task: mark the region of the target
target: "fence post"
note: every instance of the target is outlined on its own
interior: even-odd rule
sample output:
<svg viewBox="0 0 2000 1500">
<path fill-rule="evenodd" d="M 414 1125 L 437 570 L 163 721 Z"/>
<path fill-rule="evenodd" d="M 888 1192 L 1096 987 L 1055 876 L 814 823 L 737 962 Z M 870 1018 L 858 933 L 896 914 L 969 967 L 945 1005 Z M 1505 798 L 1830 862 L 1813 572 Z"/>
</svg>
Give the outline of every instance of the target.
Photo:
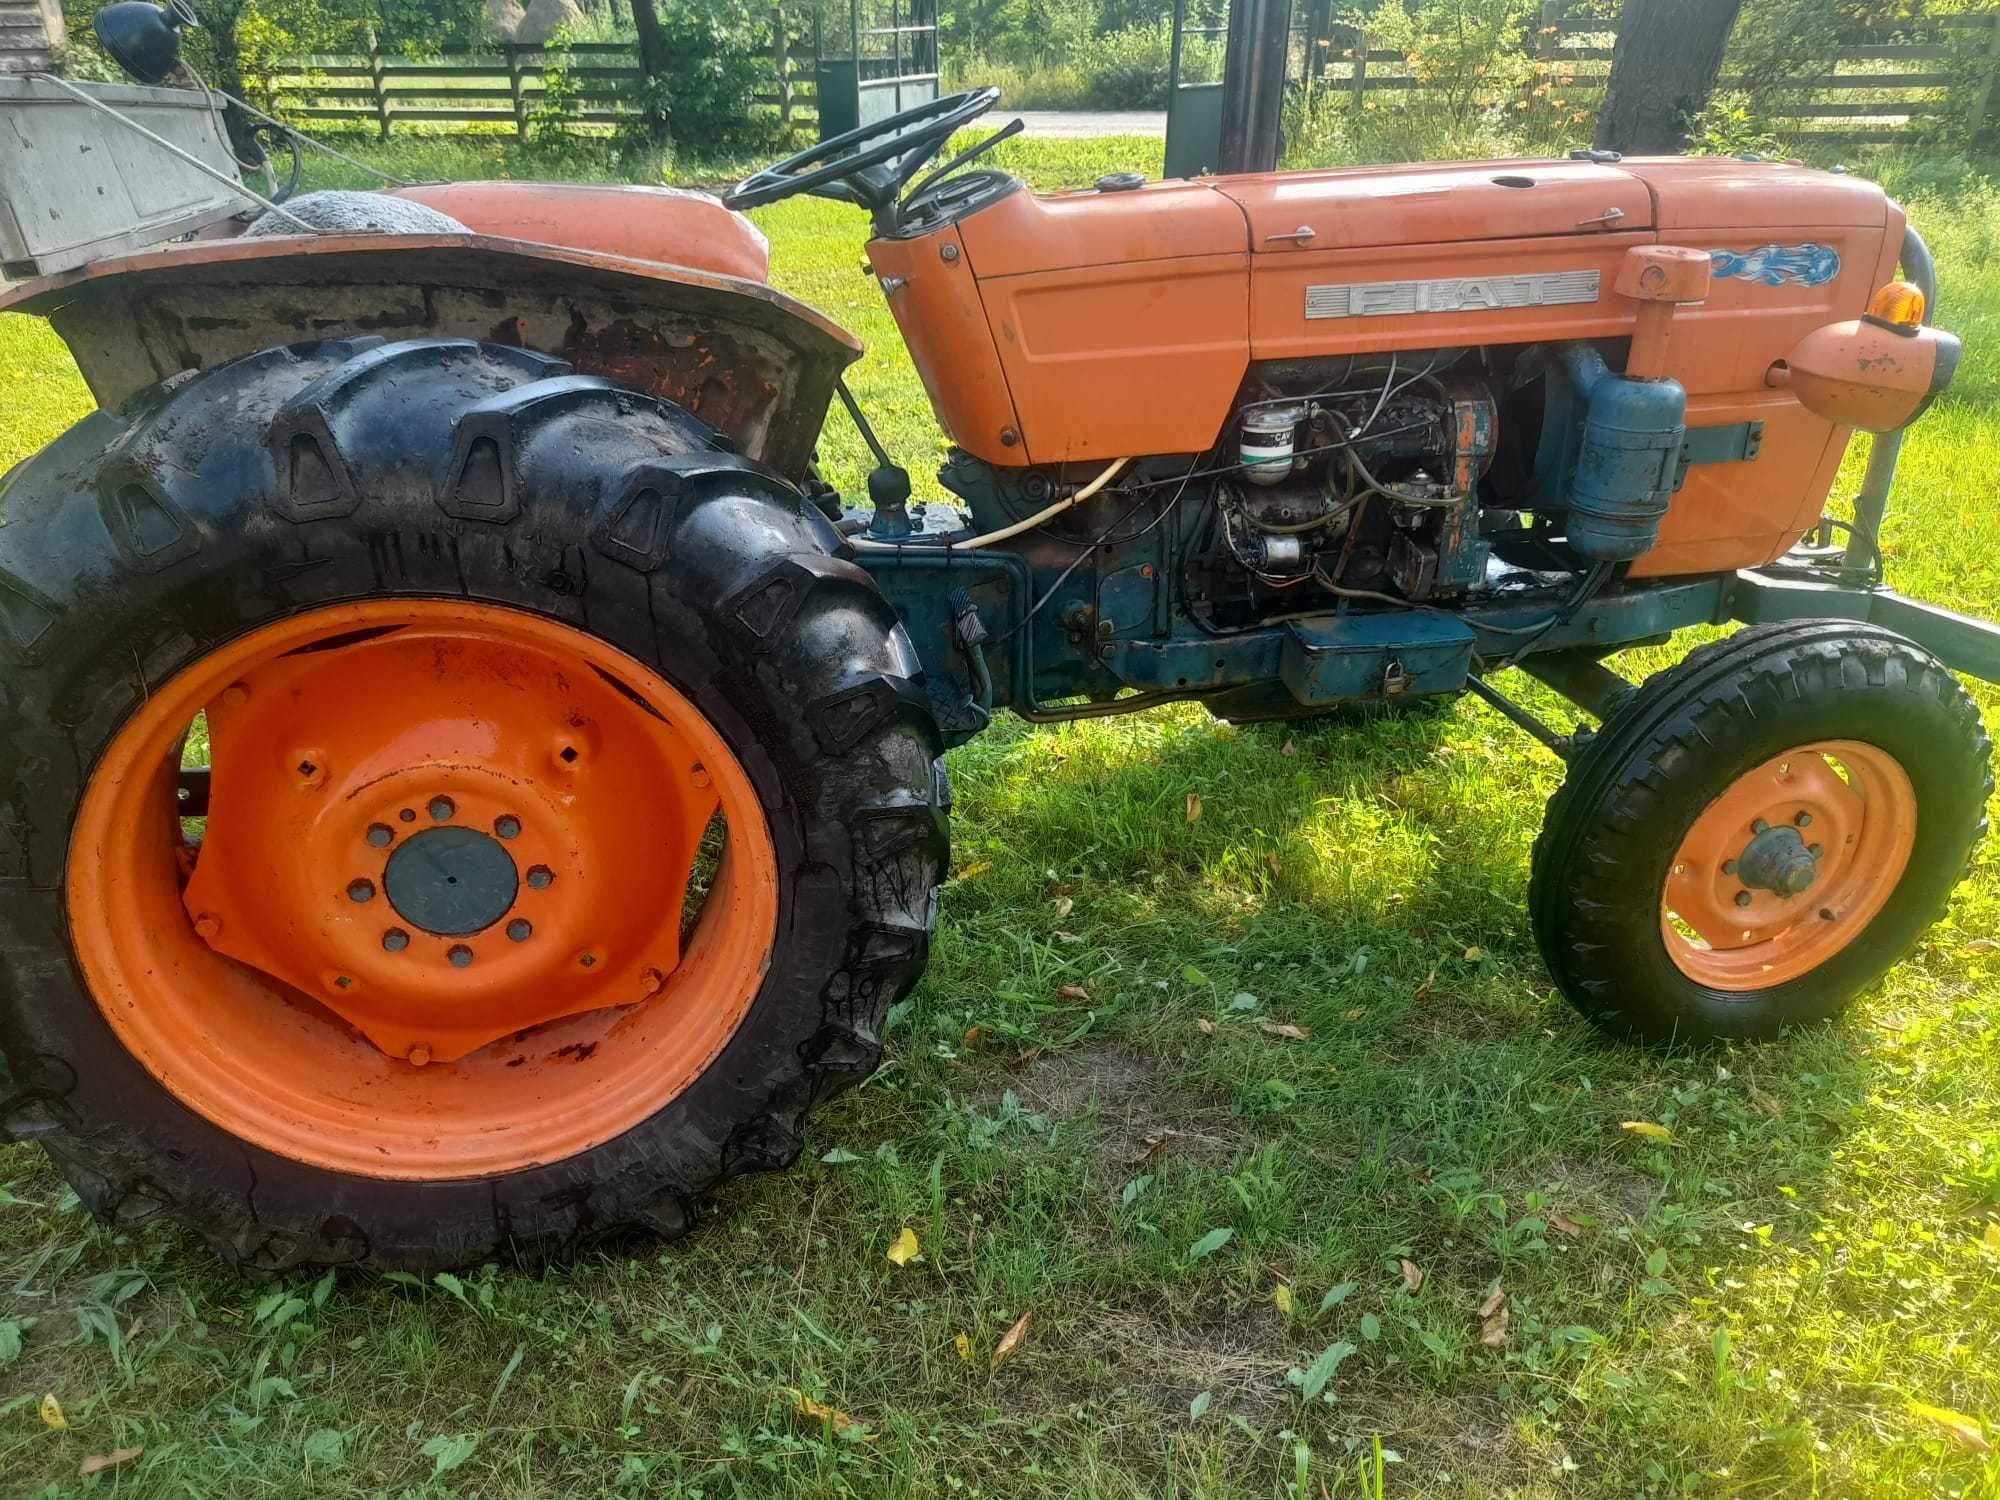
<svg viewBox="0 0 2000 1500">
<path fill-rule="evenodd" d="M 391 135 L 391 112 L 385 86 L 385 71 L 383 57 L 376 34 L 371 28 L 367 34 L 370 74 L 380 137 L 385 140 Z"/>
<path fill-rule="evenodd" d="M 1977 140 L 1996 114 L 1996 105 L 2000 105 L 2000 10 L 1987 17 L 1990 28 L 1984 75 L 1974 88 L 1967 120 L 1967 140 Z"/>
<path fill-rule="evenodd" d="M 789 126 L 792 104 L 789 70 L 787 22 L 780 4 L 772 7 L 771 14 L 773 33 L 773 57 L 777 81 L 776 87 L 780 127 Z"/>
<path fill-rule="evenodd" d="M 1565 0 L 1541 0 L 1537 39 L 1539 56 L 1545 60 L 1553 58 L 1560 49 L 1560 29 L 1566 7 Z"/>
<path fill-rule="evenodd" d="M 516 125 L 517 140 L 525 144 L 529 136 L 529 105 L 524 89 L 523 45 L 508 40 L 502 44 L 508 71 L 508 79 Z"/>
<path fill-rule="evenodd" d="M 1350 81 L 1351 105 L 1354 111 L 1358 113 L 1363 109 L 1365 101 L 1367 64 L 1371 43 L 1369 34 L 1366 30 L 1355 28 L 1352 38 L 1352 50 L 1353 64 Z"/>
</svg>

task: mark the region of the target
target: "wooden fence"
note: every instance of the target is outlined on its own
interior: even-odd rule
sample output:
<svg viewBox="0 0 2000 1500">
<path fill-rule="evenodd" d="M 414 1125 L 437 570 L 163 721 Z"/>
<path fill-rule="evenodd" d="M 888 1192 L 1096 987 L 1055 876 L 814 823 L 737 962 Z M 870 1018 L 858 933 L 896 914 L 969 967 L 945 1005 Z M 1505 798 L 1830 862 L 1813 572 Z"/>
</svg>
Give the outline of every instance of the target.
<svg viewBox="0 0 2000 1500">
<path fill-rule="evenodd" d="M 373 44 L 366 54 L 321 55 L 284 59 L 270 77 L 270 93 L 279 113 L 289 118 L 374 127 L 386 139 L 398 122 L 499 126 L 525 139 L 549 96 L 547 75 L 560 69 L 569 101 L 561 116 L 566 122 L 612 126 L 636 117 L 631 88 L 643 78 L 632 44 L 577 42 L 550 49 L 538 44 L 495 44 L 484 53 L 449 53 L 426 59 L 392 56 Z M 771 50 L 763 58 L 764 79 L 754 98 L 759 105 L 774 107 L 782 121 L 815 111 L 813 45 L 777 23 Z"/>
<path fill-rule="evenodd" d="M 1767 91 L 1758 111 L 1776 122 L 1785 140 L 1803 145 L 1888 143 L 1908 138 L 1911 129 L 1955 122 L 1969 138 L 2000 125 L 2000 11 L 1935 18 L 1900 33 L 1884 32 L 1828 61 L 1824 76 L 1792 80 Z M 1542 0 L 1537 53 L 1538 75 L 1583 107 L 1594 110 L 1608 77 L 1616 33 L 1614 21 L 1571 17 L 1563 0 Z M 1431 85 L 1411 71 L 1404 53 L 1370 47 L 1366 31 L 1334 23 L 1324 41 L 1308 37 L 1306 50 L 1323 58 L 1314 71 L 1321 84 L 1347 90 L 1357 110 L 1374 91 L 1423 91 Z M 1725 62 L 1723 89 L 1735 83 Z"/>
</svg>

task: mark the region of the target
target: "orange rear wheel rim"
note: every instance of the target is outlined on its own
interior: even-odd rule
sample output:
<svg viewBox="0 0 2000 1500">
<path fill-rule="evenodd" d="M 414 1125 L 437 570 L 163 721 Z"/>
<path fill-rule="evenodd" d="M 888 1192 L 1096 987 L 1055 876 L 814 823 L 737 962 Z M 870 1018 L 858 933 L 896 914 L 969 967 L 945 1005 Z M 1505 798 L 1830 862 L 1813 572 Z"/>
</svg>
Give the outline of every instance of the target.
<svg viewBox="0 0 2000 1500">
<path fill-rule="evenodd" d="M 73 833 L 66 888 L 73 946 L 97 1004 L 126 1047 L 175 1097 L 233 1134 L 298 1161 L 379 1178 L 430 1179 L 488 1175 L 569 1157 L 640 1124 L 700 1076 L 739 1028 L 768 966 L 777 923 L 777 856 L 754 786 L 719 732 L 686 696 L 631 657 L 582 631 L 521 611 L 442 600 L 396 600 L 322 608 L 251 632 L 190 666 L 147 700 L 113 739 L 90 778 Z M 179 745 L 196 713 L 207 713 L 212 779 L 207 824 L 197 842 L 184 834 L 175 799 Z M 698 914 L 682 911 L 698 863 L 710 877 Z"/>
<path fill-rule="evenodd" d="M 1908 866 L 1917 828 L 1917 801 L 1910 778 L 1894 755 L 1853 739 L 1810 743 L 1781 753 L 1737 777 L 1693 822 L 1669 865 L 1661 894 L 1661 930 L 1669 956 L 1684 975 L 1713 989 L 1739 992 L 1763 989 L 1799 978 L 1827 962 L 1856 940 L 1885 906 Z"/>
</svg>

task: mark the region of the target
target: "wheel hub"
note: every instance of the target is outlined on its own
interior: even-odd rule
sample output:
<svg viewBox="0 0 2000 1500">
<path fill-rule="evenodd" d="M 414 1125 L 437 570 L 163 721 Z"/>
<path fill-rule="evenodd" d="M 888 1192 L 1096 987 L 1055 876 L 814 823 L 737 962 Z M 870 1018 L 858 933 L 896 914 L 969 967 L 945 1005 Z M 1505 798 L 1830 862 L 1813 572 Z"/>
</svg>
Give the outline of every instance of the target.
<svg viewBox="0 0 2000 1500">
<path fill-rule="evenodd" d="M 1744 887 L 1772 892 L 1782 897 L 1797 896 L 1810 888 L 1817 874 L 1817 862 L 1796 827 L 1789 825 L 1767 827 L 1754 835 L 1737 860 L 1737 873 Z"/>
<path fill-rule="evenodd" d="M 448 825 L 424 830 L 394 849 L 383 871 L 383 887 L 396 914 L 429 933 L 455 936 L 473 934 L 492 926 L 512 908 L 521 882 L 514 862 L 497 838 L 474 829 Z"/>
<path fill-rule="evenodd" d="M 212 949 L 290 985 L 339 1015 L 387 1055 L 420 1065 L 457 1059 L 502 1037 L 575 1014 L 637 1004 L 659 993 L 678 965 L 681 904 L 702 835 L 719 802 L 701 753 L 666 717 L 646 712 L 612 678 L 490 638 L 410 628 L 278 658 L 243 676 L 207 706 L 213 783 L 205 837 L 183 897 L 197 933 Z"/>
</svg>

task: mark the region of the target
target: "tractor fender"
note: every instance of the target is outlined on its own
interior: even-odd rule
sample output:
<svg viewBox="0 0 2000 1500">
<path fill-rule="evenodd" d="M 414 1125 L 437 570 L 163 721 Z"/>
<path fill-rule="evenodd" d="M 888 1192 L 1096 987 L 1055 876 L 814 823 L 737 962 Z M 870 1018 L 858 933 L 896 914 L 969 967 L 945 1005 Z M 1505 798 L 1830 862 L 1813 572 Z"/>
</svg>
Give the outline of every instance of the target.
<svg viewBox="0 0 2000 1500">
<path fill-rule="evenodd" d="M 0 309 L 44 316 L 65 341 L 100 406 L 108 408 L 176 373 L 209 367 L 265 347 L 366 333 L 390 339 L 461 337 L 538 351 L 685 408 L 731 440 L 744 455 L 791 479 L 803 475 L 841 371 L 862 353 L 859 341 L 812 308 L 754 279 L 604 253 L 471 234 L 337 235 L 200 241 L 109 259 L 0 294 Z"/>
</svg>

